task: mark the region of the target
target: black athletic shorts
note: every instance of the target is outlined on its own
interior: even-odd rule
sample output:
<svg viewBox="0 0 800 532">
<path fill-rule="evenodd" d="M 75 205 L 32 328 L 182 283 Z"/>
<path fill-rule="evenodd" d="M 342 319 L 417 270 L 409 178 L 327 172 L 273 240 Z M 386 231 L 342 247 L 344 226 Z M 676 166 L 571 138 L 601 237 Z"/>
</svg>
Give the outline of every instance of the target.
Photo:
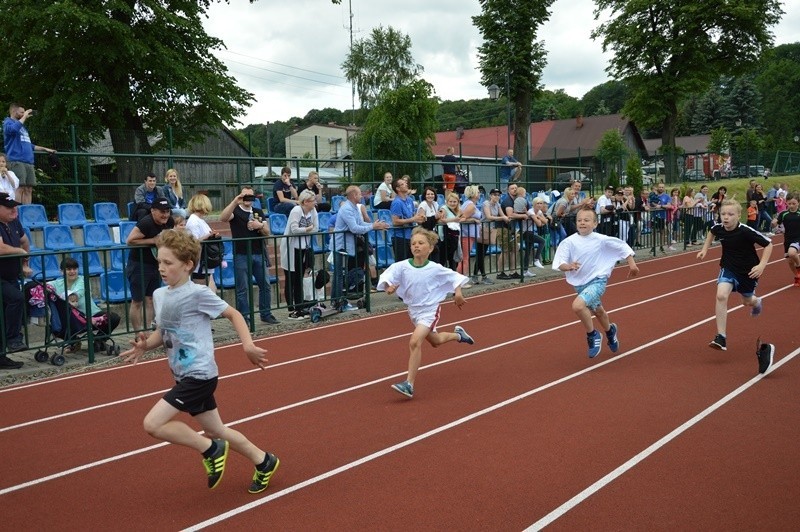
<svg viewBox="0 0 800 532">
<path fill-rule="evenodd" d="M 178 410 L 189 413 L 193 416 L 216 409 L 217 405 L 213 394 L 217 386 L 218 378 L 216 377 L 207 380 L 203 380 L 187 377 L 180 381 L 177 381 L 175 386 L 164 395 L 163 399 Z"/>
</svg>

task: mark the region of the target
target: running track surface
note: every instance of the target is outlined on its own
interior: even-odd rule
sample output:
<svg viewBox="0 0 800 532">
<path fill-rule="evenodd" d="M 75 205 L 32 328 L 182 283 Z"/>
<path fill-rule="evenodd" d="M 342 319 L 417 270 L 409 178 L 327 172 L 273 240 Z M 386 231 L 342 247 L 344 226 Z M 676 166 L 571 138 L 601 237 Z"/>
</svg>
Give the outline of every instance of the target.
<svg viewBox="0 0 800 532">
<path fill-rule="evenodd" d="M 640 277 L 626 280 L 627 267 L 615 269 L 603 301 L 620 330 L 621 352 L 612 356 L 605 345 L 597 359 L 587 359 L 585 336 L 569 306 L 574 295 L 563 279 L 472 297 L 460 312 L 451 302 L 443 304 L 440 331 L 461 323 L 477 341 L 474 346 L 452 343 L 435 350 L 426 344 L 414 399 L 409 401 L 388 387 L 405 376 L 411 327 L 404 311 L 289 333 L 258 341 L 269 350 L 270 365 L 265 372 L 249 367 L 239 345 L 217 348 L 221 377 L 216 397 L 224 420 L 282 460 L 267 492 L 257 496 L 247 494 L 252 464 L 232 452 L 221 486 L 209 492 L 198 453 L 154 440 L 142 431 L 142 417 L 172 383 L 165 359 L 59 378 L 0 390 L 0 447 L 4 452 L 0 489 L 3 530 L 173 530 L 201 528 L 299 530 L 423 530 L 622 529 L 764 530 L 795 529 L 800 521 L 800 423 L 800 366 L 796 314 L 798 297 L 777 241 L 773 258 L 757 289 L 764 298 L 763 316 L 753 320 L 734 293 L 729 303 L 728 352 L 707 348 L 716 331 L 713 316 L 719 246 L 701 263 L 690 252 L 641 263 Z M 758 336 L 776 345 L 775 365 L 764 377 L 758 376 L 754 345 Z"/>
</svg>

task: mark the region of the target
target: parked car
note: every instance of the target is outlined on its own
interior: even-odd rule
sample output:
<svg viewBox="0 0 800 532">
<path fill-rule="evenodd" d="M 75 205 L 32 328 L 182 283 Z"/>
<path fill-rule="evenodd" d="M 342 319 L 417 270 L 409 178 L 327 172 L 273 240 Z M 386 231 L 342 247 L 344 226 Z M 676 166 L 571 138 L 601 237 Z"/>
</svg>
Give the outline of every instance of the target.
<svg viewBox="0 0 800 532">
<path fill-rule="evenodd" d="M 684 180 L 689 181 L 705 181 L 706 177 L 703 171 L 699 169 L 690 169 L 685 171 L 684 176 Z"/>
</svg>

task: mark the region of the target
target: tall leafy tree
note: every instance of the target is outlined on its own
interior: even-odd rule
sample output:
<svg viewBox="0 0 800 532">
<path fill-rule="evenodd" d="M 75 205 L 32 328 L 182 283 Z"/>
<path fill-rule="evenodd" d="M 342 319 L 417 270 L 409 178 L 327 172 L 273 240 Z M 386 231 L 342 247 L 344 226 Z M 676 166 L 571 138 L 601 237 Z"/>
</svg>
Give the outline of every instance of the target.
<svg viewBox="0 0 800 532">
<path fill-rule="evenodd" d="M 628 156 L 629 152 L 624 139 L 620 131 L 616 129 L 611 129 L 604 132 L 598 144 L 596 150 L 596 156 L 603 164 L 604 173 L 608 175 L 612 172 L 619 173 L 624 159 Z"/>
<path fill-rule="evenodd" d="M 148 153 L 159 147 L 149 139 L 165 139 L 167 128 L 174 127 L 172 141 L 179 146 L 201 139 L 210 128 L 236 121 L 252 99 L 252 95 L 238 87 L 226 68 L 210 51 L 223 47 L 222 41 L 205 34 L 202 21 L 211 0 L 109 0 L 102 2 L 79 2 L 44 0 L 4 0 L 0 5 L 0 19 L 7 21 L 0 44 L 0 86 L 6 97 L 38 108 L 43 123 L 78 126 L 89 138 L 99 138 L 106 129 L 110 130 L 114 151 L 121 154 Z M 118 157 L 117 163 L 119 181 L 140 181 L 149 163 L 141 159 Z"/>
<path fill-rule="evenodd" d="M 623 111 L 639 125 L 646 127 L 660 126 L 664 149 L 674 154 L 676 125 L 678 118 L 679 103 L 687 94 L 702 93 L 718 75 L 740 73 L 758 60 L 763 50 L 771 44 L 773 38 L 770 28 L 779 21 L 782 12 L 780 0 L 711 0 L 704 2 L 685 0 L 661 0 L 657 2 L 642 0 L 596 0 L 595 19 L 610 17 L 591 33 L 593 38 L 601 39 L 604 52 L 611 49 L 614 55 L 607 70 L 613 77 L 626 81 L 632 91 Z M 671 177 L 677 170 L 674 163 L 667 165 L 667 177 Z"/>
<path fill-rule="evenodd" d="M 583 108 L 583 113 L 588 116 L 592 116 L 606 114 L 616 114 L 621 112 L 628 96 L 628 88 L 626 83 L 622 81 L 610 80 L 594 87 L 584 94 L 581 100 Z M 600 112 L 606 110 L 609 112 Z"/>
<path fill-rule="evenodd" d="M 353 149 L 353 158 L 362 160 L 407 161 L 421 160 L 428 161 L 434 158 L 429 145 L 434 141 L 437 128 L 436 113 L 438 102 L 433 96 L 433 86 L 426 81 L 419 79 L 411 82 L 397 89 L 383 93 L 375 107 L 371 110 L 363 130 L 355 138 Z M 390 170 L 398 174 L 407 174 L 413 177 L 419 177 L 427 168 L 423 165 L 399 164 L 387 163 L 376 167 L 360 166 L 356 172 L 356 180 L 360 182 L 372 182 L 386 170 Z"/>
<path fill-rule="evenodd" d="M 488 87 L 494 84 L 500 86 L 502 95 L 509 93 L 513 108 L 513 145 L 516 157 L 524 163 L 528 162 L 528 153 L 531 106 L 533 99 L 542 91 L 541 78 L 543 69 L 546 64 L 546 54 L 543 42 L 537 40 L 538 29 L 549 19 L 549 8 L 555 0 L 480 0 L 481 14 L 474 16 L 472 21 L 482 34 L 484 41 L 477 50 L 483 85 Z"/>
<path fill-rule="evenodd" d="M 342 65 L 347 81 L 354 83 L 362 108 L 370 108 L 374 106 L 383 92 L 396 89 L 416 79 L 423 71 L 423 67 L 415 63 L 411 54 L 412 43 L 410 37 L 402 32 L 391 27 L 385 29 L 380 26 L 373 29 L 368 38 L 356 40 Z"/>
<path fill-rule="evenodd" d="M 772 146 L 777 149 L 787 149 L 796 151 L 798 147 L 793 137 L 800 134 L 800 42 L 790 44 L 780 45 L 766 54 L 755 78 L 755 83 L 763 97 L 762 106 L 765 132 L 771 140 Z"/>
</svg>

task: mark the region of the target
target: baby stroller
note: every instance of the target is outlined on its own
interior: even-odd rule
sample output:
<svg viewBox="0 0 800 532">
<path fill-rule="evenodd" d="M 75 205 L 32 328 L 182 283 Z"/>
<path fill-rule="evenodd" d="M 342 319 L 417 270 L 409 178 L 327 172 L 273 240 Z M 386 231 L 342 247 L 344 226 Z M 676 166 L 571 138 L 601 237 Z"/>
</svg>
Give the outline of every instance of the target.
<svg viewBox="0 0 800 532">
<path fill-rule="evenodd" d="M 81 312 L 67 301 L 61 298 L 50 285 L 38 283 L 30 289 L 31 299 L 40 295 L 43 299 L 46 319 L 45 345 L 35 353 L 34 357 L 36 361 L 43 363 L 49 359 L 54 366 L 62 366 L 66 360 L 64 356 L 65 351 L 77 351 L 82 340 L 88 337 L 90 326 L 92 330 L 95 352 L 104 352 L 110 356 L 119 355 L 120 349 L 112 338 L 103 331 L 107 328 L 107 315 L 99 316 L 90 320 Z M 48 348 L 54 348 L 60 351 L 49 357 Z"/>
</svg>

